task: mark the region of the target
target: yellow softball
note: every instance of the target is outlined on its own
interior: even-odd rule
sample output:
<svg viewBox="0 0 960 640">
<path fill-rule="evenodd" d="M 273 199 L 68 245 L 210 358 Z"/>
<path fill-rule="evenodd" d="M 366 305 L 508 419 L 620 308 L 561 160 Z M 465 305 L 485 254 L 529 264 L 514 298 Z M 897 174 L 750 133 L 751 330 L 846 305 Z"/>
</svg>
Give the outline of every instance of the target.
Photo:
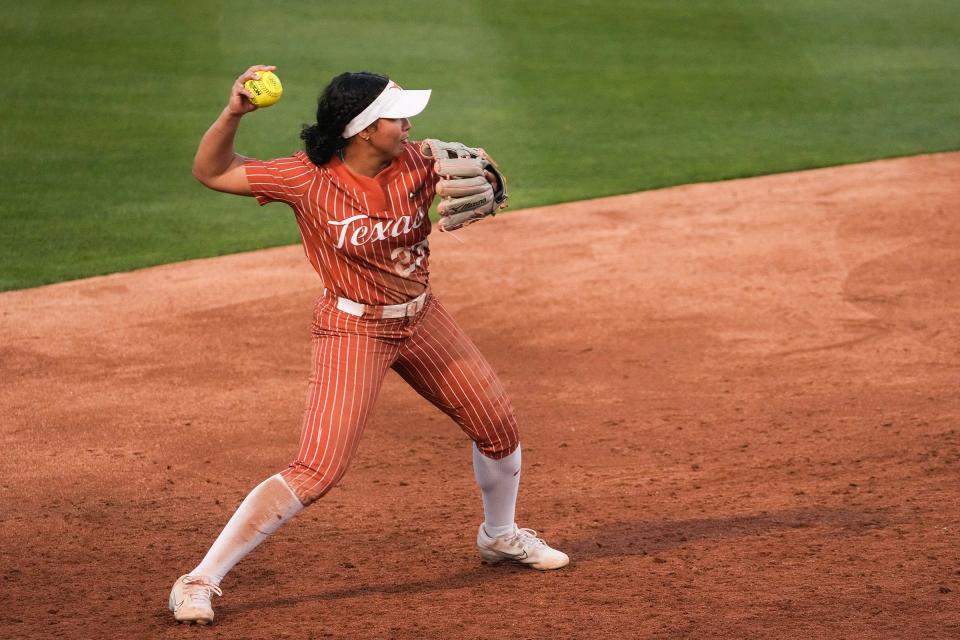
<svg viewBox="0 0 960 640">
<path fill-rule="evenodd" d="M 278 77 L 272 71 L 259 71 L 259 80 L 249 80 L 244 83 L 244 87 L 253 95 L 251 102 L 259 108 L 268 107 L 276 103 L 282 95 L 283 91 L 282 85 Z"/>
</svg>

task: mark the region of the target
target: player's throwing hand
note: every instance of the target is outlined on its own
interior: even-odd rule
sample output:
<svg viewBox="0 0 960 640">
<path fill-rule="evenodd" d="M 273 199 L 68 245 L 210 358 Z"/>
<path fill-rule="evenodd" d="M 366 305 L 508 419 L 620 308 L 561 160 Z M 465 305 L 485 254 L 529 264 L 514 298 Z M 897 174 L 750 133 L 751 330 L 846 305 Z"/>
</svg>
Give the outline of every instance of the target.
<svg viewBox="0 0 960 640">
<path fill-rule="evenodd" d="M 253 65 L 237 78 L 232 87 L 227 108 L 230 113 L 237 115 L 243 115 L 259 108 L 252 102 L 253 96 L 250 92 L 243 84 L 249 80 L 259 79 L 259 71 L 274 71 L 277 67 L 270 65 Z"/>
</svg>

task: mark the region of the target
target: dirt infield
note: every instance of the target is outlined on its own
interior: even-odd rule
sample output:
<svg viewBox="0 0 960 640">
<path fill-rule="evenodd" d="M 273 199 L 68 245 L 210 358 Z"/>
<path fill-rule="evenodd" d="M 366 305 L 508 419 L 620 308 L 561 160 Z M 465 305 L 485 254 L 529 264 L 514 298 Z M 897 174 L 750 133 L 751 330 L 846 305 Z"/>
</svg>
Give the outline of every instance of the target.
<svg viewBox="0 0 960 640">
<path fill-rule="evenodd" d="M 572 566 L 550 573 L 481 565 L 472 545 L 481 510 L 466 439 L 452 423 L 391 375 L 344 484 L 279 532 L 227 577 L 212 628 L 177 627 L 165 607 L 169 587 L 179 574 L 193 567 L 248 489 L 286 464 L 294 452 L 308 368 L 310 314 L 319 286 L 298 246 L 187 263 L 0 295 L 1 524 L 2 638 L 762 638 L 960 638 L 960 154 L 944 154 L 667 190 L 514 213 L 432 241 L 434 288 L 498 369 L 517 406 L 524 435 L 524 471 L 518 520 L 572 555 Z"/>
</svg>

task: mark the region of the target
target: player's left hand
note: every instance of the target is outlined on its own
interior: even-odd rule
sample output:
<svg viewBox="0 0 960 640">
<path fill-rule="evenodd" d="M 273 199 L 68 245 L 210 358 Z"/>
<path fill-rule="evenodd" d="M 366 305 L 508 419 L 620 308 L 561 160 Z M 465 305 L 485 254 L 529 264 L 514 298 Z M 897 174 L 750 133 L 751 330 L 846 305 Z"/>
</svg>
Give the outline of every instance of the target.
<svg viewBox="0 0 960 640">
<path fill-rule="evenodd" d="M 461 143 L 427 139 L 421 145 L 421 154 L 434 160 L 436 173 L 441 176 L 436 189 L 441 199 L 438 209 L 441 216 L 438 226 L 441 231 L 452 231 L 492 215 L 505 206 L 508 195 L 505 177 L 501 174 L 496 164 L 483 149 L 467 147 Z"/>
</svg>

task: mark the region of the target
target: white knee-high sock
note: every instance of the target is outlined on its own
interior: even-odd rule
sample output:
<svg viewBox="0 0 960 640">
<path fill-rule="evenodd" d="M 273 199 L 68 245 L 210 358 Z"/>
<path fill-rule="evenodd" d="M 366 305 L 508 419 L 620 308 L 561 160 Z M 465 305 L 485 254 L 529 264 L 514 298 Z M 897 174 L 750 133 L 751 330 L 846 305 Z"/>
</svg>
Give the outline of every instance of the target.
<svg viewBox="0 0 960 640">
<path fill-rule="evenodd" d="M 475 477 L 482 495 L 485 518 L 483 528 L 489 536 L 496 537 L 512 533 L 515 527 L 515 511 L 519 485 L 521 464 L 521 450 L 519 445 L 510 455 L 498 460 L 491 459 L 483 455 L 474 443 L 472 447 L 472 454 Z"/>
<path fill-rule="evenodd" d="M 223 578 L 237 563 L 283 524 L 303 509 L 303 505 L 280 474 L 276 474 L 261 483 L 250 492 L 234 513 L 199 565 L 190 574 L 208 576 L 217 586 Z"/>
</svg>

